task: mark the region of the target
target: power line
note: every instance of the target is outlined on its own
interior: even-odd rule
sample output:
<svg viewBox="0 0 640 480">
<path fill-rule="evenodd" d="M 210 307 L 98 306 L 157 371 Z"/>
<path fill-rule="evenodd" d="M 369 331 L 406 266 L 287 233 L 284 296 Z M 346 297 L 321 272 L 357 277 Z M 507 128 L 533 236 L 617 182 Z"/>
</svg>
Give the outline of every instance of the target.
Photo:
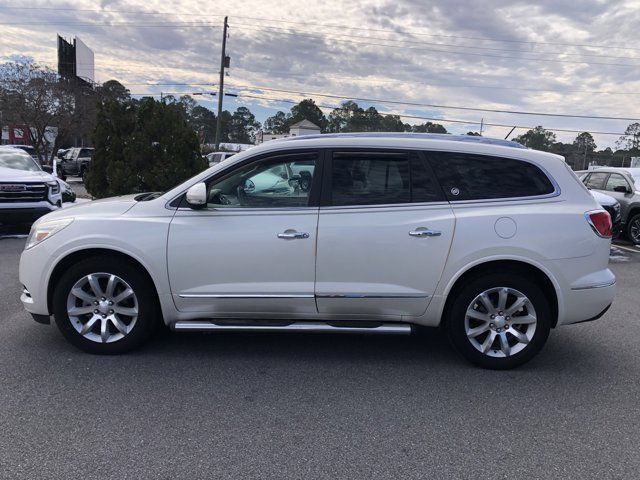
<svg viewBox="0 0 640 480">
<path fill-rule="evenodd" d="M 391 115 L 411 119 L 435 121 L 447 123 L 453 123 L 469 125 L 477 125 L 481 122 L 453 119 L 449 119 L 443 118 L 402 114 L 386 112 L 377 112 L 381 115 Z M 299 104 L 296 101 L 283 99 L 271 99 L 265 96 L 245 94 L 240 94 L 240 98 L 251 98 L 290 104 Z M 547 130 L 556 132 L 571 133 L 581 133 L 587 130 L 577 130 L 557 128 L 545 128 Z M 621 136 L 625 135 L 624 133 L 612 132 L 590 131 L 591 134 Z M 513 128 L 514 124 L 488 123 L 484 122 L 484 126 L 489 126 L 509 128 Z M 340 106 L 318 104 L 318 108 L 333 109 L 340 108 Z M 524 129 L 529 130 L 536 127 L 515 125 L 515 129 Z"/>
<path fill-rule="evenodd" d="M 510 110 L 467 107 L 435 104 L 412 102 L 406 102 L 390 100 L 357 97 L 331 94 L 325 94 L 314 92 L 308 92 L 273 88 L 254 86 L 241 86 L 237 85 L 233 88 L 242 88 L 277 92 L 295 94 L 303 96 L 311 96 L 331 98 L 345 100 L 354 100 L 373 103 L 379 103 L 396 105 L 458 110 L 508 114 L 566 118 L 575 118 L 599 120 L 610 120 L 637 121 L 640 117 L 619 117 L 588 115 L 568 114 L 533 112 Z"/>
</svg>

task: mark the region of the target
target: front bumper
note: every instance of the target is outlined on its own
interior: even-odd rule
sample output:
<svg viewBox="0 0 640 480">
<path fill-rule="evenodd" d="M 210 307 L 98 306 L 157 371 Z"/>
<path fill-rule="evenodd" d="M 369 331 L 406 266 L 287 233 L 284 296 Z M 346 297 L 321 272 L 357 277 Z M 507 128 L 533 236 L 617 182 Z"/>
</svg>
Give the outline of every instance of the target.
<svg viewBox="0 0 640 480">
<path fill-rule="evenodd" d="M 30 224 L 39 218 L 58 209 L 59 207 L 46 201 L 40 201 L 42 202 L 24 203 L 19 204 L 13 203 L 4 203 L 0 204 L 0 226 L 11 225 Z"/>
</svg>

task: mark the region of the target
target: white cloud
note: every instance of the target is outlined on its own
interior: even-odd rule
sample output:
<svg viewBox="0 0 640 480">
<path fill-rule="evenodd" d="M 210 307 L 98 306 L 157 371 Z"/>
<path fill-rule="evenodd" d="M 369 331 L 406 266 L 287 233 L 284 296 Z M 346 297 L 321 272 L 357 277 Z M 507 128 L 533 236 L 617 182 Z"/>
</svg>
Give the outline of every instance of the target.
<svg viewBox="0 0 640 480">
<path fill-rule="evenodd" d="M 78 35 L 95 51 L 98 80 L 119 79 L 135 93 L 164 90 L 197 92 L 207 87 L 195 86 L 153 87 L 139 83 L 217 83 L 222 19 L 217 13 L 229 15 L 231 28 L 228 46 L 232 61 L 229 86 L 260 86 L 305 92 L 329 93 L 343 96 L 388 99 L 433 104 L 572 114 L 640 117 L 635 106 L 640 95 L 639 68 L 600 64 L 640 64 L 640 5 L 638 1 L 544 0 L 533 5 L 523 1 L 492 0 L 487 2 L 383 0 L 364 2 L 290 2 L 246 0 L 242 2 L 214 1 L 104 0 L 100 3 L 82 0 L 30 5 L 54 9 L 1 8 L 0 22 L 4 24 L 0 58 L 23 53 L 55 68 L 55 34 Z M 393 105 L 375 104 L 380 111 L 448 118 L 493 123 L 582 130 L 622 132 L 630 122 L 522 116 Z M 250 107 L 281 109 L 286 105 L 271 103 L 278 99 L 301 99 L 301 95 L 265 91 L 262 99 L 246 99 Z M 595 135 L 599 146 L 612 145 L 616 137 Z M 488 135 L 505 136 L 508 127 L 488 127 Z M 477 126 L 447 125 L 450 130 L 464 132 Z M 335 105 L 341 100 L 317 97 L 317 103 Z M 558 133 L 559 140 L 570 141 L 576 134 Z M 140 11 L 165 13 L 161 15 L 140 15 Z M 326 25 L 339 25 L 346 28 L 330 28 Z"/>
</svg>

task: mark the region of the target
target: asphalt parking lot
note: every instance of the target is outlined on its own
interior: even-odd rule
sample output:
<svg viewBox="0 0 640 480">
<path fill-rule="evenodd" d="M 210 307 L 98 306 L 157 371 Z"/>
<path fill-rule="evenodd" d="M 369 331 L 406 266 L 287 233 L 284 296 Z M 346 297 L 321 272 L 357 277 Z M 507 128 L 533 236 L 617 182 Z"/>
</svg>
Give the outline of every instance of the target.
<svg viewBox="0 0 640 480">
<path fill-rule="evenodd" d="M 636 478 L 640 469 L 640 378 L 638 362 L 640 355 L 640 250 L 628 245 L 612 249 L 612 265 L 619 287 L 616 301 L 607 315 L 600 321 L 556 329 L 540 356 L 523 368 L 509 372 L 484 371 L 468 365 L 451 350 L 441 333 L 433 331 L 407 337 L 217 334 L 159 334 L 146 348 L 127 356 L 101 357 L 81 353 L 65 342 L 55 328 L 34 323 L 20 305 L 17 263 L 25 238 L 1 238 L 0 243 L 0 471 L 3 478 L 438 478 Z"/>
</svg>

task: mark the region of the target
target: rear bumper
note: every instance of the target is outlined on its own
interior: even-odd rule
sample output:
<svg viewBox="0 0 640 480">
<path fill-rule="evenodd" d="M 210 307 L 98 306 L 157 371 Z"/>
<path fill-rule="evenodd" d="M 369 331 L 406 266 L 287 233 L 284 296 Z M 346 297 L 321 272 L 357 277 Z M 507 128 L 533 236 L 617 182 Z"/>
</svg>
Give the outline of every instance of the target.
<svg viewBox="0 0 640 480">
<path fill-rule="evenodd" d="M 595 320 L 603 316 L 612 304 L 615 294 L 616 285 L 614 274 L 609 270 L 603 271 L 603 278 L 598 281 L 591 284 L 574 287 L 565 294 L 564 302 L 565 304 L 565 313 L 558 323 L 558 325 L 563 325 Z"/>
</svg>

